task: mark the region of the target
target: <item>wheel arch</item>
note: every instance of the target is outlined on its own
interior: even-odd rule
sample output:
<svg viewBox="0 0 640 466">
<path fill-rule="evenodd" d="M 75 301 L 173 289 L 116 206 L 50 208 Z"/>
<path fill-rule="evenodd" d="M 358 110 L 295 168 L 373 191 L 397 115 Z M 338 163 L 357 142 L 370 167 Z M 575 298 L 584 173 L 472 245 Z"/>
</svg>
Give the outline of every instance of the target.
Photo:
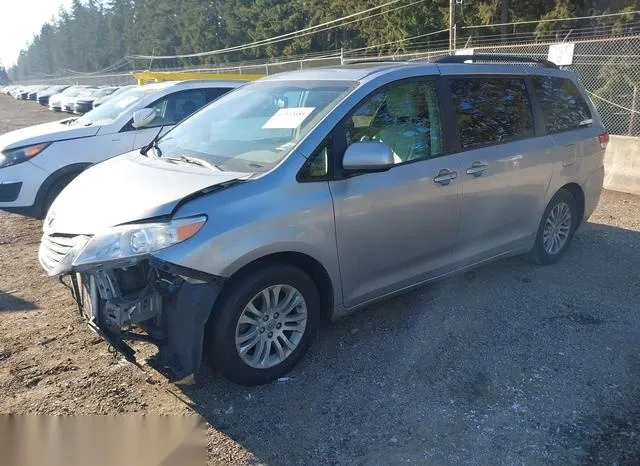
<svg viewBox="0 0 640 466">
<path fill-rule="evenodd" d="M 334 286 L 329 273 L 325 267 L 316 259 L 305 253 L 293 251 L 283 251 L 268 254 L 253 260 L 242 266 L 232 274 L 225 283 L 221 293 L 224 293 L 231 283 L 244 277 L 254 270 L 274 264 L 279 264 L 295 266 L 307 273 L 316 285 L 321 301 L 321 317 L 323 322 L 330 321 L 333 315 L 334 303 Z"/>
<path fill-rule="evenodd" d="M 36 212 L 38 216 L 37 218 L 44 218 L 47 212 L 44 212 L 45 204 L 51 189 L 55 186 L 57 182 L 66 177 L 72 175 L 77 175 L 93 164 L 84 162 L 86 163 L 76 163 L 65 166 L 55 171 L 48 176 L 41 185 L 38 190 L 34 204 L 34 212 Z"/>
<path fill-rule="evenodd" d="M 568 183 L 561 187 L 558 191 L 563 190 L 568 191 L 573 197 L 576 203 L 578 210 L 578 222 L 577 227 L 581 224 L 584 218 L 585 208 L 585 196 L 584 191 L 580 185 L 576 183 L 572 182 L 573 183 Z"/>
</svg>

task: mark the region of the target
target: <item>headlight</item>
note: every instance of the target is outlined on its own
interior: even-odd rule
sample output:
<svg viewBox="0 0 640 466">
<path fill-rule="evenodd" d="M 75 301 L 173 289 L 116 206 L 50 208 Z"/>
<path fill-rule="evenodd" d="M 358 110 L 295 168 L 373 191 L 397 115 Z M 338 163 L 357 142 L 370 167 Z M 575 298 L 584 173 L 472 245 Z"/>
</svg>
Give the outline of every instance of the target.
<svg viewBox="0 0 640 466">
<path fill-rule="evenodd" d="M 18 164 L 28 160 L 37 155 L 50 145 L 52 143 L 42 143 L 11 150 L 0 153 L 0 168 L 2 168 Z"/>
<path fill-rule="evenodd" d="M 206 222 L 206 216 L 199 216 L 174 220 L 169 222 L 159 223 L 134 224 L 115 227 L 92 237 L 73 262 L 74 267 L 93 264 L 124 260 L 136 259 L 181 242 L 195 235 Z"/>
</svg>

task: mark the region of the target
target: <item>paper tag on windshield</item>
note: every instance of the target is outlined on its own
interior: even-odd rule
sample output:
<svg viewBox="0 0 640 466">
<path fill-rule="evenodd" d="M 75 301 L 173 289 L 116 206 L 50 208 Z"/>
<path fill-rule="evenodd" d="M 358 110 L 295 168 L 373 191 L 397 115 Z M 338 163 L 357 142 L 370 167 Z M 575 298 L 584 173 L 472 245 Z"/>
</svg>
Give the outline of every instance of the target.
<svg viewBox="0 0 640 466">
<path fill-rule="evenodd" d="M 310 113 L 314 111 L 316 107 L 302 107 L 298 108 L 286 108 L 280 109 L 261 127 L 264 129 L 294 129 L 301 125 L 304 120 L 308 117 Z"/>
</svg>

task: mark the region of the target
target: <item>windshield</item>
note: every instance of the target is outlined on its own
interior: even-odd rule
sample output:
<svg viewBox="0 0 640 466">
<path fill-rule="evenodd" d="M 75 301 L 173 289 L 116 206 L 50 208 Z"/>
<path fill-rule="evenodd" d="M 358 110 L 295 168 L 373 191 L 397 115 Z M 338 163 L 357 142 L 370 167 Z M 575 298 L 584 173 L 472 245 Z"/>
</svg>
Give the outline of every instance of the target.
<svg viewBox="0 0 640 466">
<path fill-rule="evenodd" d="M 65 97 L 76 97 L 86 92 L 86 88 L 76 88 L 68 92 L 65 91 L 64 93 Z"/>
<path fill-rule="evenodd" d="M 61 93 L 66 96 L 73 95 L 75 94 L 73 93 L 80 92 L 83 88 L 74 87 L 70 87 L 68 88 Z"/>
<path fill-rule="evenodd" d="M 92 124 L 101 125 L 106 125 L 112 123 L 131 107 L 149 94 L 157 89 L 151 88 L 138 87 L 114 96 L 98 107 L 88 112 L 76 121 L 77 124 L 88 126 Z"/>
<path fill-rule="evenodd" d="M 83 90 L 76 95 L 78 98 L 89 97 L 93 95 L 97 90 L 96 88 L 89 88 Z"/>
<path fill-rule="evenodd" d="M 111 95 L 115 90 L 115 88 L 101 88 L 103 89 L 99 89 L 92 94 L 92 97 L 102 97 Z"/>
<path fill-rule="evenodd" d="M 180 124 L 158 142 L 160 157 L 173 158 L 187 157 L 200 159 L 223 170 L 255 173 L 268 171 L 286 157 L 300 140 L 355 87 L 356 83 L 343 81 L 262 81 L 248 84 L 215 101 Z"/>
</svg>

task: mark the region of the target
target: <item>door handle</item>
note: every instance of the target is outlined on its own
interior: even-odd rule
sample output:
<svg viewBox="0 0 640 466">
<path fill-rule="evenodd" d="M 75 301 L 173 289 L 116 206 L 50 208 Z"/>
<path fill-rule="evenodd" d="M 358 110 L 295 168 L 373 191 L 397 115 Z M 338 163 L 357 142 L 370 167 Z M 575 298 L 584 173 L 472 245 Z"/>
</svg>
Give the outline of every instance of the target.
<svg viewBox="0 0 640 466">
<path fill-rule="evenodd" d="M 441 169 L 438 174 L 433 180 L 434 182 L 444 186 L 448 185 L 453 180 L 457 178 L 457 172 L 446 169 Z"/>
<path fill-rule="evenodd" d="M 475 177 L 479 177 L 480 176 L 488 169 L 488 165 L 482 162 L 473 162 L 471 167 L 470 167 L 466 170 L 466 174 L 471 175 Z"/>
<path fill-rule="evenodd" d="M 564 144 L 563 147 L 566 148 L 574 147 L 575 145 L 575 143 L 566 143 L 568 144 Z"/>
</svg>

